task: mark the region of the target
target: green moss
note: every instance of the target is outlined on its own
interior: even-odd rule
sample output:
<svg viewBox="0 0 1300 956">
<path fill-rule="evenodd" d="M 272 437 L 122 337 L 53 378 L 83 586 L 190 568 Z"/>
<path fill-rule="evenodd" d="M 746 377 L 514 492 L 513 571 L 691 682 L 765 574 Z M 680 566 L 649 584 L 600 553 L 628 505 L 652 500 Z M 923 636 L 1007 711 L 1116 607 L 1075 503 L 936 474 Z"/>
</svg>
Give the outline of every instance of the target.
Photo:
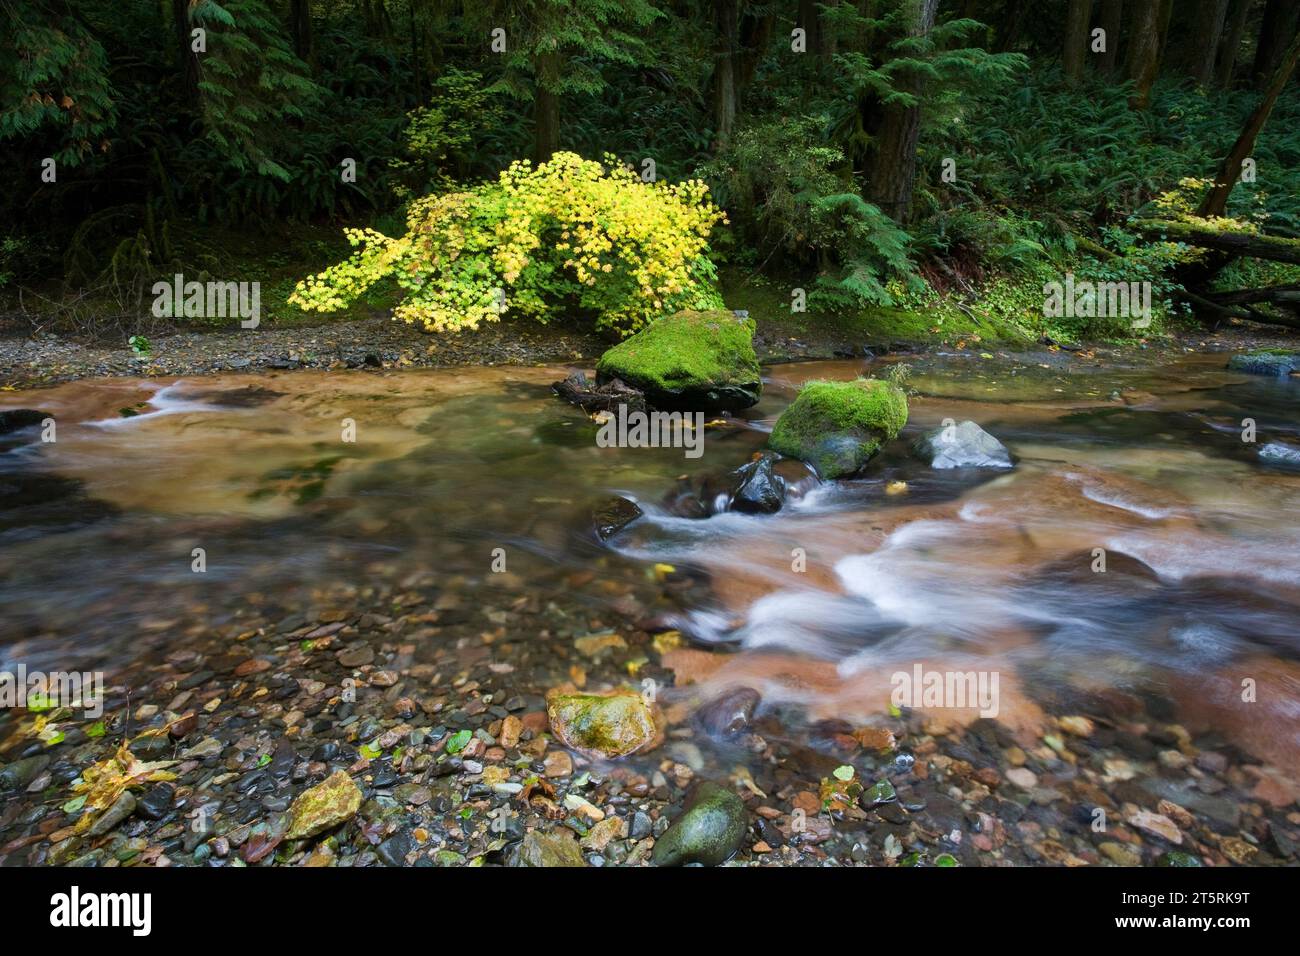
<svg viewBox="0 0 1300 956">
<path fill-rule="evenodd" d="M 885 441 L 896 437 L 906 423 L 908 412 L 905 394 L 897 386 L 875 379 L 859 379 L 852 382 L 813 381 L 806 384 L 796 399 L 779 418 L 769 439 L 769 446 L 780 453 L 810 463 L 823 478 L 841 477 L 858 471 Z"/>
<path fill-rule="evenodd" d="M 745 407 L 756 403 L 761 386 L 761 373 L 753 347 L 754 321 L 741 320 L 730 311 L 681 312 L 659 320 L 605 352 L 596 366 L 599 381 L 617 378 L 647 393 L 648 400 L 659 406 L 680 404 L 692 407 Z"/>
</svg>

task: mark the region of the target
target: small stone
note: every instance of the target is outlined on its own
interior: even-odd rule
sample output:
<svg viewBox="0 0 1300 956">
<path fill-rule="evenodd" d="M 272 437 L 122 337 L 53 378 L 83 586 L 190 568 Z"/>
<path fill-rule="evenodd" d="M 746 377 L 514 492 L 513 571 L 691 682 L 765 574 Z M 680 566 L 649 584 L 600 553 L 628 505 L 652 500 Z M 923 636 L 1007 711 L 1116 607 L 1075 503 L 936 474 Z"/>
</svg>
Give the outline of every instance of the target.
<svg viewBox="0 0 1300 956">
<path fill-rule="evenodd" d="M 1144 810 L 1139 810 L 1129 814 L 1126 820 L 1130 825 L 1159 837 L 1176 845 L 1182 845 L 1182 834 L 1175 823 L 1168 816 Z"/>
<path fill-rule="evenodd" d="M 363 644 L 340 650 L 337 656 L 339 664 L 346 668 L 355 668 L 364 666 L 373 662 L 375 656 L 373 648 L 368 645 Z"/>
<path fill-rule="evenodd" d="M 1028 791 L 1033 789 L 1037 786 L 1038 780 L 1036 774 L 1024 767 L 1015 767 L 1005 772 L 1006 778 L 1009 782 L 1022 789 Z"/>
<path fill-rule="evenodd" d="M 1103 855 L 1116 865 L 1133 867 L 1141 865 L 1141 856 L 1132 849 L 1120 843 L 1109 841 L 1101 844 L 1098 848 Z"/>
<path fill-rule="evenodd" d="M 1059 718 L 1058 723 L 1062 730 L 1071 735 L 1083 738 L 1091 737 L 1096 725 L 1089 719 L 1082 716 L 1067 716 Z"/>
<path fill-rule="evenodd" d="M 596 823 L 581 841 L 581 847 L 597 852 L 603 852 L 611 840 L 620 839 L 625 835 L 626 825 L 625 818 L 611 815 Z"/>
<path fill-rule="evenodd" d="M 91 837 L 97 837 L 104 836 L 133 813 L 136 808 L 137 802 L 135 797 L 129 790 L 125 790 L 117 799 L 94 823 L 88 831 Z"/>
<path fill-rule="evenodd" d="M 569 777 L 573 771 L 572 759 L 567 752 L 560 750 L 554 750 L 547 754 L 544 761 L 545 775 L 549 778 Z"/>
<path fill-rule="evenodd" d="M 561 829 L 546 835 L 534 829 L 525 834 L 511 863 L 514 867 L 583 867 L 587 865 L 580 848 L 570 831 Z"/>
</svg>

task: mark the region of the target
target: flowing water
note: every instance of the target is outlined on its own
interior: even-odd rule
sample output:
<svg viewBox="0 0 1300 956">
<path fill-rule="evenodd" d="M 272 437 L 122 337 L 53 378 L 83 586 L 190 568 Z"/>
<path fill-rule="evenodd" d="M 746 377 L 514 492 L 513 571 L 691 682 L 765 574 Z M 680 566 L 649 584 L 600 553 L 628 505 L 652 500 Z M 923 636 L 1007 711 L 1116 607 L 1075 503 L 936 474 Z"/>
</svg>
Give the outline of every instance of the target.
<svg viewBox="0 0 1300 956">
<path fill-rule="evenodd" d="M 1116 366 L 1058 354 L 987 358 L 961 354 L 913 358 L 909 428 L 857 481 L 797 481 L 779 514 L 679 518 L 663 502 L 682 474 L 697 482 L 748 461 L 802 381 L 881 372 L 881 362 L 802 363 L 769 368 L 762 403 L 732 421 L 708 424 L 702 460 L 675 449 L 597 448 L 596 424 L 549 393 L 559 368 L 230 375 L 182 380 L 98 380 L 3 396 L 4 408 L 39 408 L 57 421 L 56 442 L 40 442 L 37 429 L 0 438 L 0 598 L 4 606 L 0 666 L 127 673 L 250 620 L 377 598 L 398 603 L 403 588 L 434 587 L 443 612 L 460 606 L 470 630 L 491 629 L 497 608 L 550 607 L 573 618 L 572 632 L 675 626 L 688 640 L 661 660 L 698 698 L 740 683 L 760 690 L 764 709 L 802 715 L 787 722 L 791 735 L 828 718 L 859 726 L 886 714 L 896 671 L 979 671 L 998 674 L 997 719 L 1028 743 L 1044 733 L 1048 714 L 1087 713 L 1099 720 L 1162 719 L 1213 734 L 1294 782 L 1300 760 L 1300 474 L 1259 461 L 1266 441 L 1300 444 L 1300 384 L 1227 373 L 1222 356 L 1190 356 Z M 1009 446 L 1017 466 L 1008 472 L 933 472 L 908 452 L 913 436 L 948 419 L 973 419 Z M 570 663 L 529 657 L 530 634 L 510 634 L 497 662 L 538 685 L 570 679 Z M 591 505 L 614 492 L 636 499 L 646 514 L 605 544 L 591 533 Z M 934 709 L 927 720 L 962 725 L 978 715 L 972 707 Z M 1254 420 L 1258 440 L 1242 442 L 1242 419 Z"/>
</svg>

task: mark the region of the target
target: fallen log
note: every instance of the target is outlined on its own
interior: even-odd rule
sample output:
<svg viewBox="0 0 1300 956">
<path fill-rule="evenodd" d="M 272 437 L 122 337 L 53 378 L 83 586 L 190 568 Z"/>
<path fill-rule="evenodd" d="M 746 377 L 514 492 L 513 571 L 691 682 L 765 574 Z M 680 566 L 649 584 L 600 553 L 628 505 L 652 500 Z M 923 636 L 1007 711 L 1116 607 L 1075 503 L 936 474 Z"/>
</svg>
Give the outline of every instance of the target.
<svg viewBox="0 0 1300 956">
<path fill-rule="evenodd" d="M 1177 242 L 1239 256 L 1300 264 L 1300 241 L 1274 236 L 1241 232 L 1221 231 L 1184 222 L 1168 220 L 1136 220 L 1130 227 L 1147 239 Z"/>
</svg>

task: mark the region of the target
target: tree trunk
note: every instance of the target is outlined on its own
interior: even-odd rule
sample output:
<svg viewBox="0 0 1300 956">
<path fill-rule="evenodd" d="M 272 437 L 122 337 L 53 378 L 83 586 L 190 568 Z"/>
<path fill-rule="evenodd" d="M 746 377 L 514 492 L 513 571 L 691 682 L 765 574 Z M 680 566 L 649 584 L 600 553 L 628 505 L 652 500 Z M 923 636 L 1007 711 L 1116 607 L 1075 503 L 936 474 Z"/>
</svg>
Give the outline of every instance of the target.
<svg viewBox="0 0 1300 956">
<path fill-rule="evenodd" d="M 1161 37 L 1160 24 L 1160 14 L 1161 0 L 1135 0 L 1128 52 L 1127 75 L 1134 83 L 1134 89 L 1129 101 L 1130 109 L 1145 110 L 1149 103 L 1151 88 L 1158 72 Z"/>
<path fill-rule="evenodd" d="M 1000 23 L 997 30 L 997 40 L 995 52 L 1012 52 L 1018 44 L 1022 33 L 1025 19 L 1028 12 L 1028 0 L 1008 0 Z"/>
<path fill-rule="evenodd" d="M 714 0 L 714 68 L 712 84 L 714 129 L 715 133 L 714 150 L 721 149 L 731 138 L 737 111 L 737 99 L 736 64 L 738 53 L 738 0 Z"/>
<path fill-rule="evenodd" d="M 1220 44 L 1216 62 L 1214 81 L 1217 87 L 1230 88 L 1246 24 L 1253 0 L 1231 0 L 1231 11 Z"/>
<path fill-rule="evenodd" d="M 535 160 L 540 163 L 548 160 L 559 148 L 560 119 L 559 114 L 559 95 L 553 90 L 560 74 L 559 53 L 545 53 L 537 55 L 535 63 L 536 90 L 534 100 L 535 140 Z"/>
<path fill-rule="evenodd" d="M 1089 30 L 1091 11 L 1091 0 L 1070 0 L 1067 13 L 1065 39 L 1062 58 L 1064 73 L 1069 81 L 1076 82 L 1082 78 L 1085 58 L 1089 48 Z"/>
<path fill-rule="evenodd" d="M 1240 175 L 1243 161 L 1251 155 L 1258 135 L 1265 124 L 1282 90 L 1290 78 L 1300 57 L 1300 32 L 1295 32 L 1260 102 L 1247 120 L 1236 142 L 1224 160 L 1215 176 L 1214 184 L 1198 209 L 1198 215 L 1204 217 L 1218 217 L 1224 215 L 1228 198 Z"/>
<path fill-rule="evenodd" d="M 1199 0 L 1195 13 L 1195 28 L 1192 32 L 1187 57 L 1187 72 L 1199 85 L 1208 86 L 1214 75 L 1215 62 L 1226 19 L 1228 0 Z"/>
<path fill-rule="evenodd" d="M 1255 58 L 1252 71 L 1257 89 L 1265 90 L 1282 59 L 1288 42 L 1294 34 L 1300 14 L 1300 4 L 1293 0 L 1268 0 L 1261 22 Z"/>
<path fill-rule="evenodd" d="M 909 220 L 916 169 L 916 149 L 921 117 L 919 104 L 911 106 L 891 105 L 885 108 L 882 124 L 876 137 L 875 150 L 868 182 L 869 200 L 896 221 L 904 224 Z M 910 4 L 908 36 L 918 37 L 927 35 L 934 26 L 939 0 L 907 0 Z M 899 77 L 898 87 L 919 99 L 924 89 L 924 79 L 913 70 Z"/>
<path fill-rule="evenodd" d="M 185 104 L 196 107 L 199 99 L 198 81 L 199 77 L 199 68 L 197 55 L 192 49 L 191 23 L 189 17 L 189 0 L 172 0 L 172 14 L 179 58 L 179 71 L 181 79 L 181 95 Z"/>
<path fill-rule="evenodd" d="M 757 17 L 747 17 L 742 21 L 741 38 L 742 49 L 739 58 L 739 67 L 736 81 L 738 102 L 743 98 L 744 92 L 750 85 L 755 74 L 771 41 L 776 19 L 774 13 Z"/>
<path fill-rule="evenodd" d="M 1123 0 L 1102 0 L 1100 19 L 1100 23 L 1105 35 L 1105 49 L 1098 57 L 1098 70 L 1105 76 L 1114 76 L 1118 63 L 1118 54 L 1123 17 Z"/>
<path fill-rule="evenodd" d="M 305 63 L 310 63 L 312 58 L 312 42 L 311 21 L 309 0 L 291 0 L 290 9 L 290 31 L 296 56 Z"/>
<path fill-rule="evenodd" d="M 805 32 L 806 49 L 808 53 L 816 55 L 822 53 L 822 44 L 820 32 L 820 19 L 817 7 L 818 0 L 799 0 L 797 25 L 803 28 Z"/>
</svg>

